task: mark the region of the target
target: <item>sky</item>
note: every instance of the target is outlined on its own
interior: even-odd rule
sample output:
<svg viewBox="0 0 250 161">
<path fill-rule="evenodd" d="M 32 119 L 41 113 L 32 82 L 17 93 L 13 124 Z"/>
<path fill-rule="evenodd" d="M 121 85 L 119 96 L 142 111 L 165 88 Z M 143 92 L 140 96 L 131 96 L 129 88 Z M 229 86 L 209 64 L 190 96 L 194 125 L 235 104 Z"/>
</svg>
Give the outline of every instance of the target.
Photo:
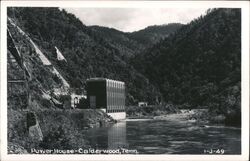
<svg viewBox="0 0 250 161">
<path fill-rule="evenodd" d="M 204 15 L 208 8 L 64 8 L 67 12 L 72 13 L 84 23 L 85 25 L 89 26 L 96 25 L 114 28 L 121 31 L 127 32 L 131 32 L 140 30 L 146 28 L 147 26 L 167 24 L 170 23 L 178 23 L 187 24 L 192 20 L 199 17 L 200 15 Z"/>
</svg>

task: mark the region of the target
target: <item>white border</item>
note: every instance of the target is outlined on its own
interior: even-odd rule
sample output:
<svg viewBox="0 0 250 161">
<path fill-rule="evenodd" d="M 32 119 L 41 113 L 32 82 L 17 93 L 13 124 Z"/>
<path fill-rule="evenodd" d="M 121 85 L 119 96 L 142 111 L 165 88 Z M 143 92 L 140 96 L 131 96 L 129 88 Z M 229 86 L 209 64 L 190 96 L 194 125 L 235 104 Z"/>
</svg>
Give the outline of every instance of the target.
<svg viewBox="0 0 250 161">
<path fill-rule="evenodd" d="M 247 160 L 249 159 L 249 2 L 247 1 L 1 1 L 1 57 L 0 62 L 1 68 L 1 101 L 0 99 L 1 107 L 1 156 L 1 160 L 7 161 L 12 160 L 53 160 L 181 160 L 185 161 L 190 160 L 194 161 L 201 160 L 230 160 L 234 161 Z M 30 155 L 32 154 L 23 155 L 7 154 L 7 88 L 7 57 L 5 53 L 7 53 L 6 32 L 7 21 L 6 14 L 6 9 L 8 6 L 19 7 L 17 6 L 44 7 L 74 7 L 91 8 L 89 7 L 98 8 L 117 8 L 115 7 L 124 8 L 205 8 L 213 8 L 217 7 L 226 8 L 242 8 L 242 147 L 242 155 L 75 155 Z"/>
</svg>

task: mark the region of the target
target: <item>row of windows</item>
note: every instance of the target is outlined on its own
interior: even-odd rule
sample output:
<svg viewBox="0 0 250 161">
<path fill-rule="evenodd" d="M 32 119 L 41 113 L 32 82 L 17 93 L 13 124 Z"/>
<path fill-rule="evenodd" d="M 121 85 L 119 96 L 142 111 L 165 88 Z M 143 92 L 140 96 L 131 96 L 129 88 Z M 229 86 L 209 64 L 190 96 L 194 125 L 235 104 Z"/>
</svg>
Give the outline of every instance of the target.
<svg viewBox="0 0 250 161">
<path fill-rule="evenodd" d="M 125 106 L 108 106 L 107 109 L 108 114 L 109 113 L 114 112 L 124 112 L 125 110 Z"/>
<path fill-rule="evenodd" d="M 109 97 L 125 97 L 124 94 L 125 93 L 117 93 L 113 92 L 112 94 L 112 92 L 108 92 L 107 95 Z"/>
<path fill-rule="evenodd" d="M 113 88 L 107 88 L 107 93 L 125 93 L 125 89 L 123 88 L 124 89 L 115 88 L 111 89 Z"/>
<path fill-rule="evenodd" d="M 107 110 L 107 113 L 113 113 L 120 112 L 124 112 L 125 111 L 125 107 L 124 109 L 111 109 Z"/>
<path fill-rule="evenodd" d="M 114 105 L 113 105 L 108 105 L 107 108 L 110 109 L 122 109 L 126 107 L 121 105 L 120 106 Z"/>
<path fill-rule="evenodd" d="M 113 106 L 111 105 L 116 106 L 124 106 L 125 104 L 125 98 L 123 97 L 108 97 L 107 100 L 107 105 L 109 106 Z"/>
</svg>

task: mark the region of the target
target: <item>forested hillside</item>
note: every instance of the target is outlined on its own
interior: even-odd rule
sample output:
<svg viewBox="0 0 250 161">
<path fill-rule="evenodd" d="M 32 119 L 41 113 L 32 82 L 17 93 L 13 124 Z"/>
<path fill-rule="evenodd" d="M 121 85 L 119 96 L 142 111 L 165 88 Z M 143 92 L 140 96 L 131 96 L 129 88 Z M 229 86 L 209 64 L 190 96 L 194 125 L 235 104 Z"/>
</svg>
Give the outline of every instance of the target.
<svg viewBox="0 0 250 161">
<path fill-rule="evenodd" d="M 103 27 L 99 26 L 91 26 L 90 28 L 93 32 L 94 33 L 105 40 L 106 41 L 114 48 L 118 50 L 119 50 L 119 52 L 123 54 L 122 57 L 123 59 L 127 60 L 137 54 L 141 52 L 145 47 L 145 45 L 133 39 L 129 38 L 127 34 L 125 33 L 112 28 Z"/>
<path fill-rule="evenodd" d="M 148 26 L 147 28 L 137 31 L 131 33 L 130 32 L 128 36 L 133 39 L 134 39 L 143 44 L 147 46 L 148 47 L 150 47 L 155 44 L 166 38 L 171 34 L 175 32 L 177 30 L 183 25 L 179 23 L 171 23 L 169 24 L 160 25 Z"/>
<path fill-rule="evenodd" d="M 86 79 L 93 77 L 103 77 L 118 80 L 125 81 L 127 94 L 126 96 L 127 104 L 135 104 L 139 101 L 147 101 L 151 104 L 155 104 L 156 98 L 163 97 L 162 103 L 171 103 L 189 108 L 196 108 L 200 107 L 209 108 L 213 113 L 225 115 L 229 122 L 240 122 L 241 78 L 241 13 L 240 9 L 216 9 L 208 10 L 206 15 L 198 18 L 186 25 L 177 24 L 171 24 L 159 26 L 151 26 L 139 31 L 130 33 L 125 33 L 114 29 L 97 26 L 86 26 L 79 19 L 63 10 L 56 8 L 8 8 L 8 16 L 34 40 L 53 64 L 73 88 L 84 88 Z M 55 46 L 61 51 L 67 61 L 63 62 L 56 61 Z"/>
<path fill-rule="evenodd" d="M 118 80 L 125 81 L 126 85 L 127 99 L 127 103 L 135 103 L 138 101 L 146 100 L 150 102 L 154 102 L 156 97 L 161 95 L 160 94 L 157 89 L 149 83 L 148 79 L 134 69 L 132 65 L 129 64 L 128 58 L 142 50 L 145 46 L 133 39 L 129 39 L 125 33 L 112 29 L 92 27 L 87 27 L 78 19 L 72 14 L 67 13 L 65 10 L 61 10 L 57 8 L 10 8 L 8 11 L 8 16 L 23 30 L 29 35 L 64 77 L 70 84 L 74 88 L 84 88 L 86 79 L 93 77 L 103 77 Z M 55 51 L 55 46 L 62 52 L 67 62 L 61 62 L 57 61 Z M 105 35 L 107 30 L 109 36 Z"/>
<path fill-rule="evenodd" d="M 116 48 L 118 50 L 122 53 L 124 53 L 123 58 L 130 58 L 138 54 L 143 52 L 149 48 L 153 45 L 166 38 L 177 30 L 182 26 L 182 24 L 176 23 L 169 23 L 171 24 L 162 25 L 158 25 L 150 26 L 144 29 L 137 31 L 128 33 L 126 32 L 122 32 L 115 29 L 99 26 L 91 26 L 92 31 L 110 43 L 112 47 Z"/>
<path fill-rule="evenodd" d="M 133 60 L 134 66 L 148 78 L 150 82 L 159 88 L 166 102 L 172 102 L 175 104 L 184 104 L 189 108 L 200 107 L 198 106 L 209 107 L 214 112 L 221 113 L 231 119 L 227 121 L 240 122 L 241 94 L 241 13 L 240 9 L 215 9 L 207 11 L 207 15 L 199 18 L 184 26 L 179 29 L 176 34 L 172 35 L 163 41 L 155 45 L 145 53 L 137 56 Z"/>
</svg>

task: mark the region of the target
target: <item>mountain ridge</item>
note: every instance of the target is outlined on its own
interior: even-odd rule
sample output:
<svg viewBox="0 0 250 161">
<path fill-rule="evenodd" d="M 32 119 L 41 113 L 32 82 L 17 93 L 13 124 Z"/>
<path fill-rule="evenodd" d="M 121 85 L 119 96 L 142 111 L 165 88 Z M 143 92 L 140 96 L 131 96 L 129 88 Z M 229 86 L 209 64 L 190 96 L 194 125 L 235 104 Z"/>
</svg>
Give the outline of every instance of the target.
<svg viewBox="0 0 250 161">
<path fill-rule="evenodd" d="M 84 87 L 86 79 L 92 77 L 104 77 L 117 80 L 125 81 L 127 89 L 126 98 L 128 104 L 135 104 L 140 101 L 146 101 L 154 105 L 159 97 L 161 103 L 172 103 L 178 105 L 184 105 L 189 108 L 205 107 L 229 117 L 240 114 L 240 92 L 241 88 L 240 83 L 241 70 L 240 66 L 241 54 L 241 22 L 241 14 L 239 9 L 216 9 L 208 10 L 206 15 L 198 18 L 185 25 L 175 24 L 173 23 L 168 34 L 161 33 L 167 37 L 156 36 L 159 40 L 153 40 L 147 39 L 147 43 L 143 42 L 145 38 L 143 32 L 153 29 L 155 30 L 154 26 L 134 33 L 130 35 L 114 29 L 94 26 L 90 27 L 83 25 L 79 19 L 63 10 L 61 11 L 56 8 L 14 8 L 12 12 L 8 11 L 8 16 L 14 18 L 19 25 L 27 32 L 69 83 L 74 88 Z M 54 48 L 57 45 L 67 61 L 67 63 L 61 63 L 56 60 Z M 139 35 L 143 35 L 140 39 L 134 37 Z M 164 28 L 168 26 L 160 26 Z"/>
<path fill-rule="evenodd" d="M 12 18 L 32 39 L 37 44 L 40 49 L 58 70 L 61 74 L 70 84 L 72 88 L 85 88 L 85 80 L 92 77 L 104 77 L 112 79 L 125 81 L 127 89 L 127 103 L 133 103 L 140 101 L 145 101 L 154 102 L 156 97 L 160 95 L 157 89 L 154 88 L 143 75 L 136 71 L 133 66 L 130 65 L 128 59 L 135 54 L 134 51 L 139 50 L 137 45 L 132 45 L 135 41 L 129 40 L 125 34 L 118 35 L 118 38 L 123 35 L 125 37 L 126 43 L 132 41 L 131 46 L 126 47 L 125 45 L 110 40 L 91 28 L 86 26 L 72 14 L 68 14 L 65 10 L 60 11 L 58 8 L 10 8 L 8 11 L 8 16 Z M 55 46 L 61 51 L 68 63 L 63 63 L 57 60 L 56 57 Z"/>
<path fill-rule="evenodd" d="M 198 107 L 202 106 L 208 108 L 213 112 L 222 114 L 238 123 L 240 122 L 240 112 L 241 108 L 240 104 L 241 78 L 241 14 L 240 9 L 213 9 L 208 11 L 206 15 L 198 18 L 180 28 L 177 32 L 166 39 L 156 44 L 145 53 L 137 55 L 133 61 L 134 67 L 148 78 L 150 82 L 159 88 L 166 101 L 170 101 L 176 104 L 186 104 L 188 108 Z"/>
</svg>

